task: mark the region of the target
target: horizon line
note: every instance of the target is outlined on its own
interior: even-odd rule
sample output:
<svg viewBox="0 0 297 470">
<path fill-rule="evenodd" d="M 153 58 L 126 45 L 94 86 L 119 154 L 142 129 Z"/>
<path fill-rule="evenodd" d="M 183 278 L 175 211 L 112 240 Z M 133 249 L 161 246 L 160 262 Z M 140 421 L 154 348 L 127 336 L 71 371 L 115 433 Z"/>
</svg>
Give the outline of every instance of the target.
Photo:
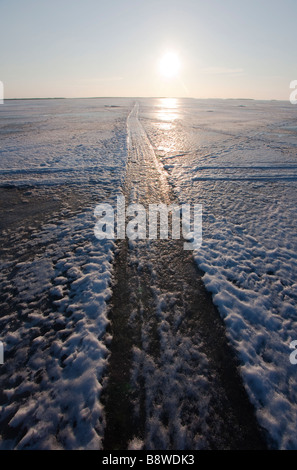
<svg viewBox="0 0 297 470">
<path fill-rule="evenodd" d="M 231 98 L 233 97 L 226 98 L 210 97 L 206 98 L 192 97 L 177 97 L 173 96 L 169 97 L 161 96 L 149 96 L 151 97 L 143 96 L 91 96 L 69 97 L 60 97 L 33 97 L 11 98 L 4 98 L 3 101 L 5 104 L 5 101 L 38 100 L 50 100 L 87 99 L 171 99 L 204 100 L 223 100 L 246 101 L 261 101 L 274 102 L 276 101 L 281 102 L 285 102 L 289 100 L 281 99 L 247 98 Z"/>
</svg>

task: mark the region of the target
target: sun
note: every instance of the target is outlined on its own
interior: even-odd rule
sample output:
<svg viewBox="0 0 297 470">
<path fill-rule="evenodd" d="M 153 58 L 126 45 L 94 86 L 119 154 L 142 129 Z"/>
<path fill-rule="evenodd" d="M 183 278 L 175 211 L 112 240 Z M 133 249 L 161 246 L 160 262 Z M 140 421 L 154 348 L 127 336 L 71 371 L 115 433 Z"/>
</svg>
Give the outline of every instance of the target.
<svg viewBox="0 0 297 470">
<path fill-rule="evenodd" d="M 166 78 L 173 78 L 177 76 L 179 72 L 180 68 L 180 62 L 179 58 L 177 54 L 173 52 L 167 52 L 161 59 L 159 63 L 159 70 L 161 75 Z"/>
</svg>

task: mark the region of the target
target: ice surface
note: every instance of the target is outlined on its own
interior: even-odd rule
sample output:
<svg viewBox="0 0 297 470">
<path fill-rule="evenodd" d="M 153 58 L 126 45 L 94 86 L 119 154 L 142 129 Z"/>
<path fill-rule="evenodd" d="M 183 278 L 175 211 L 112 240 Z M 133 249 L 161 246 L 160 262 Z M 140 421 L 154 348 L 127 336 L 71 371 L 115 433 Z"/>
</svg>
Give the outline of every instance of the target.
<svg viewBox="0 0 297 470">
<path fill-rule="evenodd" d="M 124 181 L 127 152 L 127 119 L 135 100 L 61 100 L 11 101 L 1 106 L 0 143 L 0 186 L 25 188 L 34 193 L 40 187 L 52 197 L 52 188 L 81 188 L 90 194 L 90 200 L 83 209 L 56 211 L 46 223 L 26 229 L 25 225 L 7 229 L 3 234 L 12 240 L 10 251 L 4 251 L 0 279 L 2 291 L 1 336 L 5 349 L 5 364 L 1 368 L 1 428 L 10 430 L 2 435 L 1 448 L 101 448 L 104 429 L 104 410 L 100 399 L 111 337 L 105 332 L 108 324 L 107 305 L 112 293 L 112 280 L 115 245 L 112 241 L 98 241 L 94 236 L 93 208 L 101 201 L 114 203 Z M 289 363 L 290 342 L 296 338 L 297 214 L 296 108 L 288 103 L 226 100 L 140 100 L 139 117 L 179 203 L 203 203 L 203 246 L 194 255 L 198 265 L 204 272 L 204 282 L 225 321 L 229 340 L 240 358 L 242 378 L 249 395 L 256 408 L 259 422 L 268 432 L 276 447 L 284 449 L 297 448 L 295 428 L 297 419 L 296 366 Z M 147 351 L 135 348 L 132 378 L 137 386 L 139 370 L 147 370 L 147 410 L 152 415 L 148 427 L 147 444 L 159 441 L 164 448 L 168 443 L 168 430 L 159 426 L 161 410 L 152 401 L 161 392 L 175 398 L 168 405 L 169 423 L 175 430 L 176 446 L 182 446 L 187 440 L 187 431 L 180 420 L 181 400 L 186 388 L 194 404 L 200 395 L 201 401 L 194 409 L 207 416 L 208 398 L 204 386 L 207 375 L 207 359 L 196 344 L 191 350 L 199 358 L 201 370 L 195 373 L 195 382 L 183 382 L 183 373 L 192 375 L 192 362 L 186 337 L 174 336 L 167 326 L 166 310 L 161 305 L 175 303 L 155 290 L 156 302 L 159 306 L 162 374 L 158 364 L 152 363 Z M 140 266 L 149 260 L 142 259 L 140 246 L 134 253 Z M 137 438 L 129 443 L 131 449 L 141 448 L 144 444 Z M 204 446 L 203 437 L 197 434 L 197 448 Z M 61 202 L 63 191 L 56 192 L 55 198 Z M 173 379 L 166 383 L 166 375 Z"/>
<path fill-rule="evenodd" d="M 203 223 L 203 246 L 194 255 L 199 266 L 205 273 L 203 279 L 226 324 L 228 336 L 240 359 L 242 376 L 249 395 L 256 408 L 260 424 L 268 431 L 276 446 L 283 449 L 297 448 L 297 442 L 294 430 L 297 418 L 296 369 L 289 361 L 291 339 L 296 339 L 297 329 L 296 301 L 297 257 L 297 208 L 296 109 L 288 103 L 241 101 L 208 101 L 190 100 L 178 101 L 165 112 L 159 99 L 159 107 L 143 101 L 142 123 L 162 162 L 174 191 L 180 203 L 202 203 L 204 216 Z"/>
<path fill-rule="evenodd" d="M 94 235 L 94 206 L 102 200 L 113 203 L 116 194 L 120 191 L 126 163 L 126 116 L 129 109 L 123 100 L 120 108 L 109 108 L 113 100 L 21 101 L 10 102 L 2 107 L 0 165 L 0 179 L 3 187 L 30 187 L 23 194 L 23 203 L 27 204 L 26 195 L 38 194 L 38 187 L 42 189 L 45 198 L 67 198 L 59 203 L 67 209 L 52 212 L 49 222 L 27 228 L 25 223 L 6 227 L 6 243 L 1 270 L 2 303 L 1 330 L 5 351 L 5 363 L 1 368 L 1 407 L 0 418 L 2 433 L 1 448 L 34 449 L 101 449 L 104 428 L 104 415 L 100 397 L 111 337 L 105 332 L 108 324 L 107 306 L 112 290 L 112 267 L 115 245 L 113 241 L 96 239 Z M 67 190 L 82 187 L 87 203 L 84 207 L 67 205 L 67 201 L 76 197 Z M 53 185 L 59 187 L 55 195 L 51 189 Z"/>
<path fill-rule="evenodd" d="M 111 107 L 113 100 L 91 99 L 89 100 L 63 100 L 9 101 L 1 108 L 0 145 L 0 183 L 8 185 L 43 184 L 76 184 L 86 184 L 90 182 L 108 185 L 113 184 L 117 165 L 125 157 L 126 141 L 125 121 L 126 113 L 126 107 L 131 101 L 123 100 L 118 108 Z"/>
</svg>

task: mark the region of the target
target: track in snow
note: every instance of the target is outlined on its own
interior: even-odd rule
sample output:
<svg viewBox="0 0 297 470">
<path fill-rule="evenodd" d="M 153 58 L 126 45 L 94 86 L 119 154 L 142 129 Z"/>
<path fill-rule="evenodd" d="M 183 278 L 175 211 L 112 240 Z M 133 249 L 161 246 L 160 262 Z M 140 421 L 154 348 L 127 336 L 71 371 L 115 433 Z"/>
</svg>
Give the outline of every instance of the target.
<svg viewBox="0 0 297 470">
<path fill-rule="evenodd" d="M 248 399 L 239 375 L 237 361 L 227 343 L 224 325 L 202 282 L 201 277 L 190 252 L 183 251 L 183 240 L 140 240 L 133 242 L 124 239 L 118 243 L 119 252 L 114 267 L 115 282 L 110 313 L 112 340 L 107 384 L 103 399 L 105 405 L 106 421 L 104 449 L 142 448 L 147 449 L 247 449 L 266 448 L 265 439 L 257 424 L 253 408 Z M 147 206 L 152 203 L 178 204 L 171 191 L 161 165 L 138 118 L 138 104 L 136 104 L 127 119 L 128 145 L 128 157 L 125 183 L 123 189 L 127 203 L 137 202 Z"/>
</svg>

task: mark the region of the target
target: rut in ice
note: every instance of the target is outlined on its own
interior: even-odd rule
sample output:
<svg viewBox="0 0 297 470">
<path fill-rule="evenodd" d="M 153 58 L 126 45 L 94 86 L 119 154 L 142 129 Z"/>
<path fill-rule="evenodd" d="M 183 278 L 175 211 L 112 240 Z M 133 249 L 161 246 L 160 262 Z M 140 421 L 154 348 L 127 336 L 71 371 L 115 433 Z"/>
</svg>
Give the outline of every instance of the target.
<svg viewBox="0 0 297 470">
<path fill-rule="evenodd" d="M 125 449 L 129 448 L 158 449 L 256 449 L 265 448 L 265 440 L 256 420 L 253 408 L 249 401 L 238 372 L 238 363 L 227 342 L 225 328 L 209 294 L 205 289 L 191 251 L 183 251 L 183 240 L 141 240 L 130 242 L 126 239 L 118 243 L 119 252 L 114 267 L 115 282 L 110 312 L 112 341 L 107 384 L 103 397 L 105 407 L 106 421 L 104 449 Z M 128 155 L 126 177 L 123 190 L 127 203 L 141 203 L 146 209 L 150 203 L 178 204 L 171 191 L 164 173 L 138 117 L 138 104 L 132 110 L 127 120 L 128 140 Z"/>
</svg>

